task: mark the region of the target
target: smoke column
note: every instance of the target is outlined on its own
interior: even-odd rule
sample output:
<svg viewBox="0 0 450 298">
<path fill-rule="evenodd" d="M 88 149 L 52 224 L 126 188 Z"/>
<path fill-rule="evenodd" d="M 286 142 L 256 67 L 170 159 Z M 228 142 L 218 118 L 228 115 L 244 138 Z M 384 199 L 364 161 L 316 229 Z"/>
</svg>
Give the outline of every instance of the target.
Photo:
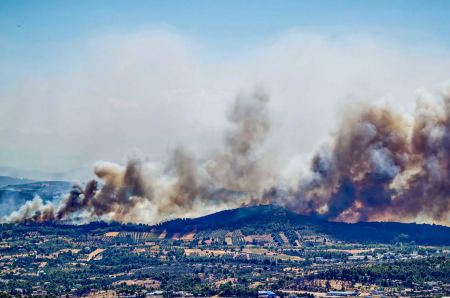
<svg viewBox="0 0 450 298">
<path fill-rule="evenodd" d="M 412 123 L 407 121 L 405 117 L 387 106 L 372 106 L 362 105 L 344 119 L 332 142 L 324 149 L 315 154 L 311 162 L 311 178 L 305 181 L 301 181 L 297 189 L 284 192 L 275 188 L 266 192 L 265 197 L 272 201 L 291 209 L 299 213 L 315 215 L 330 220 L 351 222 L 364 221 L 413 221 L 417 219 L 446 225 L 450 223 L 450 99 L 448 92 L 443 95 L 439 104 L 435 105 L 421 101 L 417 102 Z"/>
<path fill-rule="evenodd" d="M 153 163 L 132 158 L 123 166 L 108 162 L 99 162 L 94 165 L 94 172 L 100 183 L 94 180 L 90 181 L 83 187 L 75 185 L 67 196 L 57 203 L 44 203 L 39 197 L 27 203 L 17 211 L 4 218 L 4 222 L 39 221 L 77 219 L 81 218 L 86 221 L 97 220 L 113 220 L 123 222 L 135 222 L 154 223 L 168 218 L 200 215 L 245 204 L 252 198 L 260 196 L 265 185 L 275 171 L 271 171 L 267 162 L 260 152 L 270 130 L 270 122 L 266 106 L 270 99 L 265 92 L 259 89 L 250 94 L 239 94 L 226 115 L 231 128 L 225 133 L 222 149 L 198 160 L 182 148 L 176 149 L 168 165 L 160 167 Z"/>
<path fill-rule="evenodd" d="M 329 220 L 350 222 L 365 221 L 412 221 L 417 220 L 450 225 L 450 89 L 442 94 L 439 103 L 434 104 L 421 100 L 417 102 L 412 120 L 386 105 L 360 105 L 353 109 L 348 110 L 330 142 L 326 144 L 312 157 L 307 178 L 302 178 L 295 187 L 284 187 L 280 178 L 280 172 L 264 149 L 271 128 L 268 107 L 269 98 L 263 91 L 257 90 L 251 94 L 239 94 L 226 115 L 231 127 L 224 134 L 223 146 L 220 150 L 205 157 L 196 158 L 180 147 L 175 151 L 169 164 L 161 169 L 152 163 L 131 158 L 125 166 L 104 162 L 95 165 L 94 171 L 100 182 L 90 181 L 83 187 L 75 186 L 68 196 L 58 203 L 45 203 L 38 197 L 2 220 L 8 222 L 59 220 L 80 217 L 88 221 L 96 219 L 151 223 L 174 217 L 187 217 L 250 204 L 277 204 L 297 212 Z"/>
</svg>

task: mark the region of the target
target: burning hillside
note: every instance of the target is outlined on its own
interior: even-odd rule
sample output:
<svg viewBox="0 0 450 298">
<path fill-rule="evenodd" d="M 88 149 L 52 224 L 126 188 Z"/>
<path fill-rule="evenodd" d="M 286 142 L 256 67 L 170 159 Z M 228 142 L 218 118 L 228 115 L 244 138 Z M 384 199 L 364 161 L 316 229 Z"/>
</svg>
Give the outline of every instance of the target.
<svg viewBox="0 0 450 298">
<path fill-rule="evenodd" d="M 172 217 L 185 217 L 204 214 L 223 209 L 255 204 L 274 203 L 301 214 L 317 216 L 328 220 L 352 222 L 359 221 L 425 221 L 450 225 L 450 90 L 443 94 L 438 104 L 418 102 L 412 120 L 386 105 L 362 105 L 345 115 L 332 140 L 312 157 L 310 168 L 310 173 L 301 178 L 296 187 L 286 187 L 272 156 L 263 150 L 271 128 L 268 108 L 269 96 L 258 89 L 255 93 L 238 95 L 227 116 L 231 128 L 224 134 L 221 150 L 207 156 L 195 157 L 181 148 L 175 150 L 169 163 L 161 168 L 146 160 L 132 158 L 123 166 L 107 162 L 98 162 L 94 167 L 94 172 L 100 182 L 93 180 L 82 186 L 75 186 L 65 198 L 57 202 L 43 202 L 38 196 L 2 220 L 8 222 L 19 222 L 27 220 L 43 221 L 82 218 L 88 221 L 96 219 L 136 222 L 154 223 Z"/>
</svg>

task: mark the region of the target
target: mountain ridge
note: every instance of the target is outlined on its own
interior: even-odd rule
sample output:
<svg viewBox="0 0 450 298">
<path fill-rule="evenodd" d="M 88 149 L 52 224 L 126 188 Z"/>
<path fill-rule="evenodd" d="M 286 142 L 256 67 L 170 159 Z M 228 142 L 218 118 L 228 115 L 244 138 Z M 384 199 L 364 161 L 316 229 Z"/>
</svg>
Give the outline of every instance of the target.
<svg viewBox="0 0 450 298">
<path fill-rule="evenodd" d="M 301 215 L 287 209 L 273 205 L 258 205 L 221 211 L 201 217 L 189 219 L 175 219 L 152 226 L 157 230 L 164 230 L 169 234 L 184 234 L 193 231 L 224 229 L 228 230 L 239 229 L 247 233 L 254 231 L 269 233 L 276 233 L 288 230 L 306 230 L 327 235 L 337 240 L 353 242 L 378 243 L 409 242 L 415 242 L 419 244 L 442 245 L 450 245 L 450 227 L 426 224 L 391 222 L 367 222 L 349 223 L 328 221 L 311 216 Z"/>
<path fill-rule="evenodd" d="M 284 208 L 273 205 L 256 205 L 226 210 L 195 218 L 178 218 L 153 225 L 97 221 L 79 225 L 64 221 L 36 222 L 28 221 L 20 225 L 25 228 L 38 230 L 43 227 L 55 227 L 68 233 L 97 234 L 103 234 L 107 232 L 154 232 L 158 235 L 165 235 L 164 239 L 178 239 L 182 236 L 193 232 L 197 234 L 203 232 L 207 234 L 216 231 L 223 233 L 239 231 L 243 236 L 258 235 L 267 235 L 277 238 L 280 234 L 284 234 L 292 245 L 298 239 L 304 236 L 310 237 L 323 236 L 332 240 L 350 243 L 373 244 L 393 244 L 400 243 L 424 245 L 450 246 L 450 227 L 426 224 L 390 222 L 361 222 L 355 223 L 333 222 L 311 216 L 300 215 Z"/>
<path fill-rule="evenodd" d="M 0 186 L 0 217 L 5 216 L 19 209 L 24 203 L 33 199 L 37 195 L 41 197 L 45 201 L 53 201 L 63 196 L 69 192 L 72 186 L 72 183 L 65 181 L 36 181 L 25 179 L 24 180 L 12 178 L 17 182 L 23 181 L 23 183 L 19 183 L 13 184 L 9 183 L 6 185 Z"/>
<path fill-rule="evenodd" d="M 35 182 L 35 180 L 24 178 L 20 178 L 9 176 L 0 175 L 0 187 L 18 185 L 25 184 Z"/>
</svg>

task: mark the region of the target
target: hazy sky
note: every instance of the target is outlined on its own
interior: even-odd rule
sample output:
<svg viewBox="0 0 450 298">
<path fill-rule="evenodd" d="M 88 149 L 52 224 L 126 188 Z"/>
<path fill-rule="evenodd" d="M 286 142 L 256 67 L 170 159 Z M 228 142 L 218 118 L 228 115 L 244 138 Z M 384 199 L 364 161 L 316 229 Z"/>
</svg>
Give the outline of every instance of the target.
<svg viewBox="0 0 450 298">
<path fill-rule="evenodd" d="M 126 155 L 137 152 L 152 159 L 161 160 L 177 146 L 185 146 L 198 156 L 217 147 L 227 127 L 226 110 L 236 93 L 257 87 L 266 89 L 272 98 L 269 105 L 273 124 L 272 135 L 266 149 L 274 151 L 286 161 L 287 169 L 299 158 L 317 148 L 322 140 L 330 135 L 347 107 L 357 101 L 387 101 L 409 113 L 420 88 L 435 92 L 450 75 L 450 1 L 110 1 L 35 1 L 1 0 L 0 5 L 0 166 L 56 171 L 88 167 L 99 158 L 121 162 Z"/>
</svg>

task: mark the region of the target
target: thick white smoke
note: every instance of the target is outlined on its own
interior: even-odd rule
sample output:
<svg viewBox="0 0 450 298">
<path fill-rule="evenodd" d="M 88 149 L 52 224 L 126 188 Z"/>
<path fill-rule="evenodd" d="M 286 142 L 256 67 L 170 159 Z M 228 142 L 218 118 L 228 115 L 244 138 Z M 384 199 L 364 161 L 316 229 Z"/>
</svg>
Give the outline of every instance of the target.
<svg viewBox="0 0 450 298">
<path fill-rule="evenodd" d="M 293 208 L 303 213 L 326 214 L 330 219 L 355 220 L 391 219 L 390 184 L 416 185 L 411 177 L 447 189 L 442 177 L 442 147 L 447 136 L 446 116 L 437 108 L 421 108 L 410 118 L 396 117 L 414 109 L 413 93 L 419 86 L 434 89 L 436 83 L 447 78 L 450 61 L 450 53 L 430 48 L 425 49 L 364 36 L 331 36 L 298 32 L 285 34 L 262 46 L 239 54 L 232 50 L 219 59 L 213 52 L 176 33 L 155 30 L 129 34 L 115 34 L 99 37 L 82 46 L 77 61 L 68 62 L 63 72 L 38 73 L 30 71 L 30 77 L 18 80 L 0 91 L 0 137 L 1 141 L 0 163 L 9 166 L 42 168 L 50 171 L 84 167 L 98 160 L 119 160 L 136 147 L 149 158 L 134 158 L 118 164 L 103 162 L 95 164 L 94 173 L 101 183 L 90 182 L 82 187 L 77 187 L 59 204 L 51 204 L 35 199 L 5 220 L 16 221 L 20 218 L 36 220 L 63 219 L 74 216 L 124 221 L 153 222 L 176 216 L 190 216 L 255 202 L 281 202 L 289 195 Z M 359 210 L 358 186 L 365 191 L 369 190 L 383 195 L 386 214 L 381 215 L 373 210 Z M 312 169 L 302 163 L 329 132 L 335 132 L 328 148 L 315 155 Z M 369 107 L 367 111 L 347 109 L 356 101 L 370 103 L 381 98 L 397 109 Z M 403 216 L 409 220 L 421 214 L 423 203 L 418 200 L 415 209 Z M 271 98 L 257 88 L 255 93 L 239 93 L 234 102 L 236 90 L 253 90 L 254 85 L 264 86 Z M 426 210 L 426 214 L 445 222 L 446 213 Z M 336 111 L 346 120 L 337 129 Z M 351 149 L 355 149 L 354 159 L 343 163 Z M 364 193 L 365 203 L 377 205 L 373 198 Z M 422 154 L 422 142 L 431 153 Z M 400 134 L 391 140 L 390 129 Z M 396 125 L 386 128 L 386 119 Z M 383 182 L 372 182 L 374 174 Z M 424 192 L 420 187 L 410 192 Z M 410 162 L 404 156 L 418 159 Z M 412 129 L 402 124 L 418 126 Z M 416 176 L 422 169 L 425 175 Z"/>
<path fill-rule="evenodd" d="M 100 220 L 113 220 L 123 222 L 138 222 L 153 223 L 173 217 L 200 215 L 230 207 L 238 207 L 249 202 L 253 198 L 259 198 L 265 188 L 273 183 L 278 171 L 274 164 L 269 163 L 266 153 L 260 152 L 270 130 L 270 120 L 266 106 L 269 102 L 269 97 L 263 90 L 257 89 L 251 93 L 239 94 L 231 106 L 227 117 L 230 124 L 229 130 L 223 133 L 223 144 L 220 149 L 198 159 L 181 148 L 175 150 L 170 161 L 162 166 L 152 161 L 131 157 L 124 166 L 109 162 L 96 162 L 94 166 L 94 174 L 101 181 L 101 185 L 95 180 L 91 180 L 83 187 L 75 185 L 69 194 L 56 204 L 43 202 L 40 197 L 28 202 L 16 212 L 2 219 L 6 222 L 65 220 L 83 219 L 81 221 Z"/>
<path fill-rule="evenodd" d="M 82 40 L 72 53 L 60 54 L 58 67 L 24 69 L 25 77 L 9 77 L 0 90 L 0 164 L 4 166 L 62 172 L 82 168 L 91 175 L 91 164 L 98 160 L 111 160 L 123 162 L 123 157 L 137 149 L 153 160 L 168 160 L 177 146 L 182 145 L 199 156 L 221 146 L 222 133 L 228 126 L 225 111 L 238 90 L 251 90 L 256 83 L 268 90 L 272 99 L 268 106 L 274 121 L 267 145 L 268 150 L 276 151 L 285 166 L 293 159 L 301 159 L 314 150 L 336 125 L 336 111 L 354 101 L 374 101 L 384 97 L 403 109 L 412 109 L 415 89 L 422 87 L 434 89 L 436 83 L 447 79 L 450 57 L 448 51 L 437 48 L 425 48 L 362 35 L 331 35 L 298 31 L 282 34 L 258 46 L 244 50 L 228 49 L 213 49 L 185 35 L 165 30 L 145 30 L 139 32 L 113 33 Z"/>
</svg>

